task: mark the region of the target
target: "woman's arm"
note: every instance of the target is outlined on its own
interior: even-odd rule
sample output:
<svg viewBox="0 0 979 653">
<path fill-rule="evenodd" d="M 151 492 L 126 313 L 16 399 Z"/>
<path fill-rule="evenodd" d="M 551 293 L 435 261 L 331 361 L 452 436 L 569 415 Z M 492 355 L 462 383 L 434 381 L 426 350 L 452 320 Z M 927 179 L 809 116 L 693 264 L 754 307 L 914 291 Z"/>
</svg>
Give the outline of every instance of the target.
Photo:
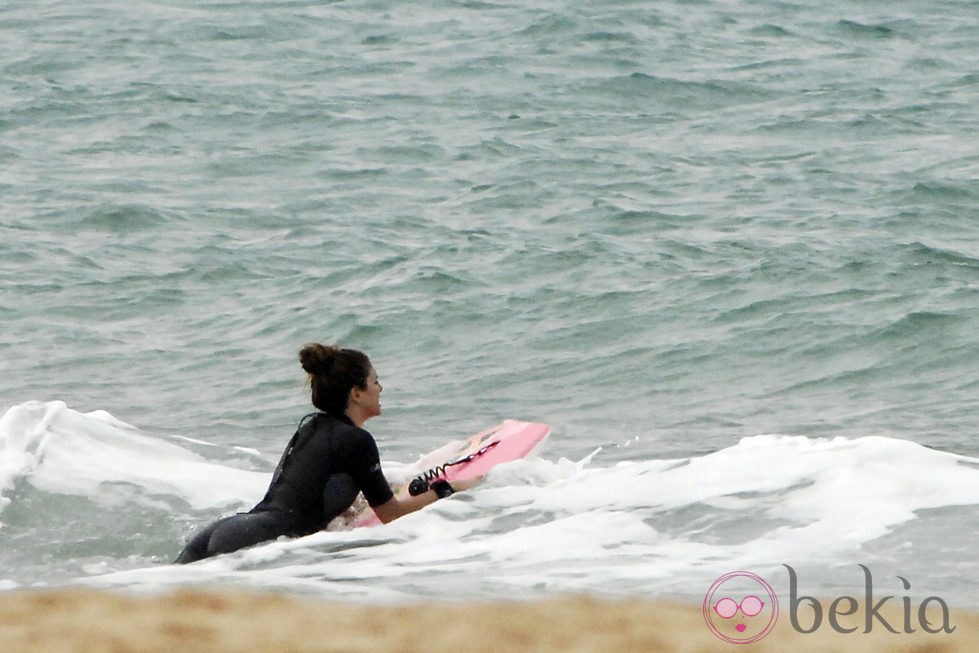
<svg viewBox="0 0 979 653">
<path fill-rule="evenodd" d="M 432 488 L 416 496 L 393 497 L 386 502 L 372 508 L 382 523 L 388 523 L 400 517 L 420 509 L 437 501 L 439 497 Z M 459 491 L 468 489 L 481 481 L 482 476 L 475 479 L 457 480 L 451 482 L 452 490 Z"/>
</svg>

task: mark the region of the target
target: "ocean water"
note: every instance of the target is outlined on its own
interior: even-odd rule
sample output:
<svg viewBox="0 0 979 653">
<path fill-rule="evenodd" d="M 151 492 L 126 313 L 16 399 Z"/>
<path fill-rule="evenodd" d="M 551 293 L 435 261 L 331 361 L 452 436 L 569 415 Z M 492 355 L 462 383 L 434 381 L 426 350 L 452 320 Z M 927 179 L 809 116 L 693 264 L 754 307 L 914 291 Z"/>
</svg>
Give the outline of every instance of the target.
<svg viewBox="0 0 979 653">
<path fill-rule="evenodd" d="M 88 585 L 143 592 L 200 584 L 275 590 L 342 600 L 407 602 L 452 597 L 496 600 L 569 594 L 697 599 L 724 573 L 750 569 L 782 592 L 791 565 L 808 595 L 862 595 L 866 564 L 881 594 L 940 595 L 953 607 L 978 608 L 979 334 L 979 2 L 584 1 L 146 2 L 6 0 L 0 20 L 0 589 Z M 553 433 L 533 457 L 494 470 L 481 487 L 384 526 L 281 541 L 187 567 L 168 565 L 196 528 L 260 499 L 279 454 L 310 402 L 296 354 L 310 340 L 365 349 L 382 378 L 384 414 L 369 423 L 390 478 L 410 477 L 420 454 L 509 418 L 548 422 Z"/>
</svg>

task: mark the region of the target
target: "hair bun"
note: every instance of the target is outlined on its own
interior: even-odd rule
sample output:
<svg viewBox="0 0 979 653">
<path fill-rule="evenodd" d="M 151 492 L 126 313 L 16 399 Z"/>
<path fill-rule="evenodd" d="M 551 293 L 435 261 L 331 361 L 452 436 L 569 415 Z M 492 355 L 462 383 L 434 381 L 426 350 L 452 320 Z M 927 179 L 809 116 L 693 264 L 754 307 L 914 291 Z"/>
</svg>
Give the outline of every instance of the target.
<svg viewBox="0 0 979 653">
<path fill-rule="evenodd" d="M 339 348 L 335 346 L 328 346 L 317 343 L 312 343 L 304 346 L 299 353 L 299 358 L 302 368 L 308 373 L 314 375 L 322 374 L 329 371 L 332 366 L 339 351 Z"/>
<path fill-rule="evenodd" d="M 309 375 L 312 402 L 315 407 L 327 414 L 338 416 L 344 415 L 349 401 L 351 389 L 355 387 L 365 389 L 372 366 L 369 359 L 364 353 L 357 350 L 331 345 L 312 343 L 304 346 L 299 352 L 299 359 L 303 368 Z"/>
</svg>

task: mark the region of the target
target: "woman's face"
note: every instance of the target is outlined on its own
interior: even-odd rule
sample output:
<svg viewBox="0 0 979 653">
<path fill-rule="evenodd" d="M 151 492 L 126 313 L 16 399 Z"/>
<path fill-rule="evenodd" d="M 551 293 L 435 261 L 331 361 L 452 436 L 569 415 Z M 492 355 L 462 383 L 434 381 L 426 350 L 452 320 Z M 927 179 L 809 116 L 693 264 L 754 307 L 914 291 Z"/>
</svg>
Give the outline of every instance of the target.
<svg viewBox="0 0 979 653">
<path fill-rule="evenodd" d="M 352 393 L 351 400 L 357 405 L 365 419 L 382 414 L 381 413 L 380 395 L 382 388 L 376 372 L 372 366 L 367 377 L 365 388 L 353 388 Z"/>
</svg>

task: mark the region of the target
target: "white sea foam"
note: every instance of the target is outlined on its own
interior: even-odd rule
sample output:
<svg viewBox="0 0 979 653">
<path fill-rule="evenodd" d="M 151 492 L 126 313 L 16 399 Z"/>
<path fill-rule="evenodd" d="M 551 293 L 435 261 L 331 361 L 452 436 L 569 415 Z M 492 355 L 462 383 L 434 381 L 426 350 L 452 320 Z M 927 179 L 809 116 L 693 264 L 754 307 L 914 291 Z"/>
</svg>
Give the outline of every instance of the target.
<svg viewBox="0 0 979 653">
<path fill-rule="evenodd" d="M 267 474 L 233 468 L 211 462 L 175 444 L 150 436 L 102 411 L 81 413 L 56 402 L 30 402 L 10 408 L 0 420 L 0 490 L 4 493 L 3 506 L 11 500 L 6 496 L 20 479 L 47 493 L 83 496 L 101 503 L 119 503 L 119 486 L 130 488 L 124 495 L 134 501 L 153 501 L 152 497 L 167 496 L 179 497 L 196 509 L 242 506 L 247 497 L 259 494 L 267 481 Z"/>
<path fill-rule="evenodd" d="M 476 596 L 524 596 L 552 592 L 633 593 L 674 591 L 702 585 L 709 576 L 737 568 L 766 568 L 785 562 L 838 566 L 860 559 L 868 543 L 922 517 L 922 511 L 979 504 L 979 461 L 887 437 L 815 439 L 764 434 L 743 439 L 727 448 L 695 458 L 627 461 L 605 466 L 598 455 L 579 462 L 532 457 L 497 467 L 479 488 L 386 525 L 282 540 L 184 568 L 97 560 L 83 568 L 78 582 L 137 590 L 198 583 L 226 583 L 381 601 L 453 591 Z M 112 510 L 140 512 L 161 496 L 184 501 L 207 514 L 250 502 L 263 491 L 269 475 L 212 462 L 171 442 L 150 436 L 101 412 L 82 414 L 56 402 L 23 404 L 10 410 L 0 422 L 5 493 L 21 478 L 43 493 L 83 496 Z M 418 464 L 385 464 L 400 476 L 408 475 Z M 108 490 L 120 484 L 133 490 L 121 497 Z"/>
</svg>

